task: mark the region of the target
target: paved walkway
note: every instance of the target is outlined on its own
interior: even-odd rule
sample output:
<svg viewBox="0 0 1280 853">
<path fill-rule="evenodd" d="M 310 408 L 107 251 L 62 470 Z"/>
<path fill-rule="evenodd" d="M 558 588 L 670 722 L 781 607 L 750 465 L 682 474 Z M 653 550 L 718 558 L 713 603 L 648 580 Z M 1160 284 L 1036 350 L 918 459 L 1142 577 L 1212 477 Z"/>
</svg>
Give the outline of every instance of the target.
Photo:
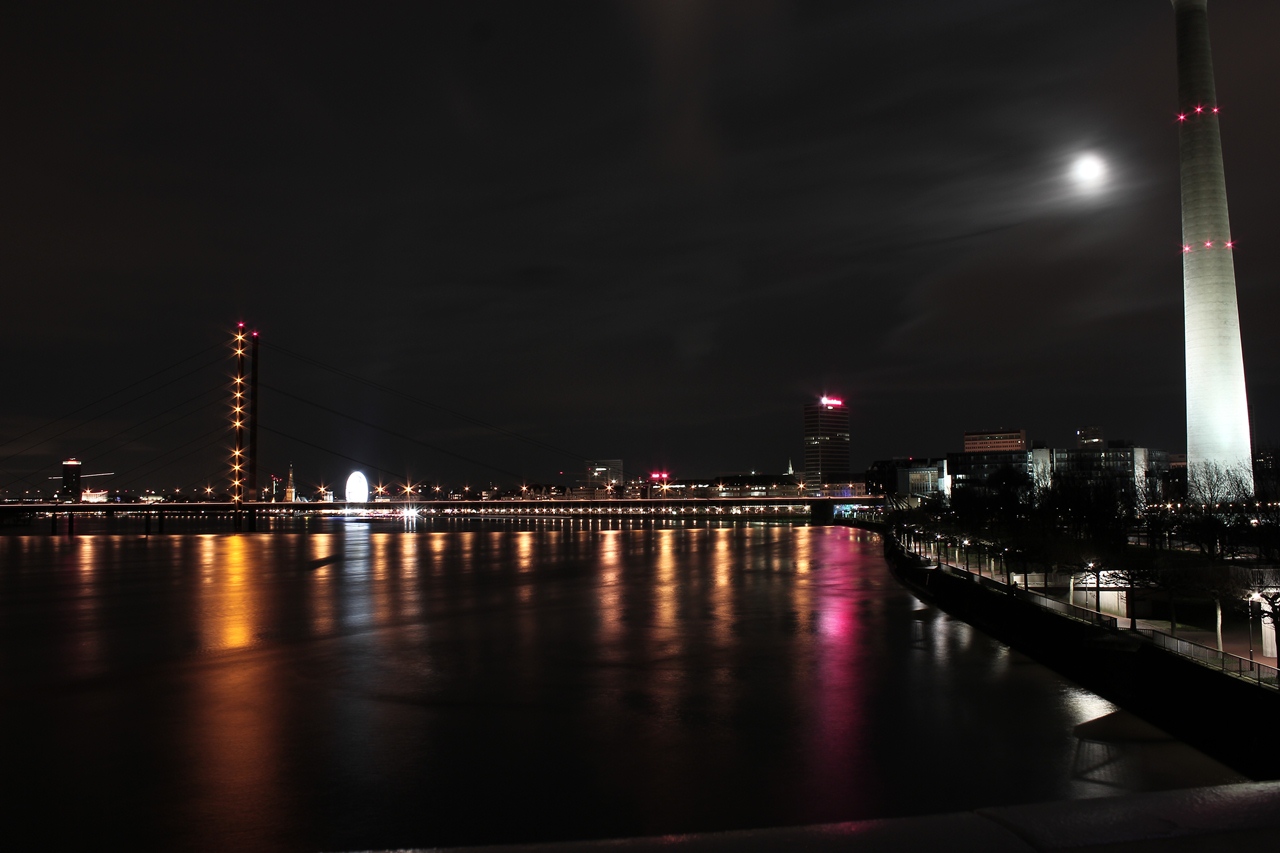
<svg viewBox="0 0 1280 853">
<path fill-rule="evenodd" d="M 1272 625 L 1259 619 L 1256 609 L 1252 624 L 1239 618 L 1237 614 L 1224 614 L 1223 637 L 1223 651 L 1248 659 L 1251 645 L 1253 661 L 1275 667 L 1280 665 L 1277 656 L 1264 656 L 1261 630 L 1272 631 Z M 1178 638 L 1216 649 L 1217 637 L 1213 626 L 1190 625 L 1179 622 L 1176 634 Z M 1168 634 L 1173 634 L 1169 620 L 1137 619 L 1137 627 L 1145 629 L 1152 629 Z M 1129 619 L 1126 615 L 1113 612 L 1104 607 L 1102 613 L 1116 617 L 1120 628 L 1125 629 L 1129 627 Z M 991 566 L 984 563 L 980 573 L 988 577 L 993 577 Z M 1031 592 L 1040 592 L 1034 581 L 1042 576 L 1035 572 L 1031 586 Z M 947 566 L 962 570 L 966 569 L 962 561 L 958 566 L 948 560 Z M 971 562 L 970 567 L 976 574 L 979 570 L 978 561 Z M 1066 601 L 1066 594 L 1053 595 L 1049 596 L 1057 600 Z M 1004 580 L 1003 574 L 996 572 L 994 576 L 999 582 Z M 936 560 L 936 555 L 925 553 L 924 558 Z M 1077 586 L 1077 591 L 1088 588 L 1083 584 Z"/>
</svg>

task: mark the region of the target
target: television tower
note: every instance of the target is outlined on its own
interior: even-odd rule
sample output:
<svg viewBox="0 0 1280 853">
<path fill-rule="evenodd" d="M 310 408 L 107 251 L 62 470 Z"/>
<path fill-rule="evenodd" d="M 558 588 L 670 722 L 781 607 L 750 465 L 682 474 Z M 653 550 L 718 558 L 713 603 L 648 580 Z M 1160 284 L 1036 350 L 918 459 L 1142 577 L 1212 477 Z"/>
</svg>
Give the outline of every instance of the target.
<svg viewBox="0 0 1280 853">
<path fill-rule="evenodd" d="M 1187 427 L 1187 457 L 1191 489 L 1209 462 L 1222 470 L 1246 476 L 1249 492 L 1253 492 L 1251 440 L 1233 260 L 1234 242 L 1230 231 L 1219 125 L 1219 107 L 1216 97 L 1207 16 L 1207 0 L 1172 0 L 1175 14 L 1179 95 L 1178 111 L 1182 206 Z"/>
</svg>

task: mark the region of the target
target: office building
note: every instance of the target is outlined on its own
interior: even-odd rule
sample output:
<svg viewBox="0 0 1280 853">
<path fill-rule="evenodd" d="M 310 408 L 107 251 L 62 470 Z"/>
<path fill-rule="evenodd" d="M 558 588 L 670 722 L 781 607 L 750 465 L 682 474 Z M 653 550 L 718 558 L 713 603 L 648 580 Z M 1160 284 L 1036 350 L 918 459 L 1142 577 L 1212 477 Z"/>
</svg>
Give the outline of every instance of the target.
<svg viewBox="0 0 1280 853">
<path fill-rule="evenodd" d="M 830 396 L 823 396 L 818 401 L 804 404 L 804 476 L 806 484 L 813 485 L 830 483 L 851 482 L 851 444 L 850 419 L 847 407 L 841 399 Z"/>
<path fill-rule="evenodd" d="M 1080 427 L 1076 432 L 1076 446 L 1080 449 L 1102 448 L 1105 444 L 1103 431 L 1101 427 L 1093 426 Z"/>
<path fill-rule="evenodd" d="M 82 497 L 81 474 L 82 463 L 76 458 L 64 460 L 62 467 L 61 485 L 58 491 L 57 500 L 62 503 L 79 503 Z"/>
<path fill-rule="evenodd" d="M 1028 448 L 1026 430 L 997 429 L 983 431 L 965 432 L 963 438 L 963 453 L 969 453 L 1016 451 L 1024 451 Z"/>
</svg>

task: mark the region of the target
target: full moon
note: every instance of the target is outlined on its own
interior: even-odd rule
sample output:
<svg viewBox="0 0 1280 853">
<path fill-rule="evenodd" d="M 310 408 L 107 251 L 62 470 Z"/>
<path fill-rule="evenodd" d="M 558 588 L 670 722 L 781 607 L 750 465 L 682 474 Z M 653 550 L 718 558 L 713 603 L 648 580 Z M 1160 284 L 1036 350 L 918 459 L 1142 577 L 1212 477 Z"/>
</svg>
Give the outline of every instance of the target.
<svg viewBox="0 0 1280 853">
<path fill-rule="evenodd" d="M 1106 179 L 1107 171 L 1107 165 L 1099 156 L 1092 154 L 1078 156 L 1071 166 L 1070 175 L 1072 179 L 1083 192 L 1094 192 L 1101 188 Z"/>
</svg>

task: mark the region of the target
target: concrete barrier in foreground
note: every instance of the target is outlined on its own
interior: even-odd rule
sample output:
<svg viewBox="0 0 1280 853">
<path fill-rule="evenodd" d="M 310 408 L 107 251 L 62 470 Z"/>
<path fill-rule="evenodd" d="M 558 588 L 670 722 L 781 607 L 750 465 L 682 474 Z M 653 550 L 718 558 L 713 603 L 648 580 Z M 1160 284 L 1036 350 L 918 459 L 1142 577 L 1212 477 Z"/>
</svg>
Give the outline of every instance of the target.
<svg viewBox="0 0 1280 853">
<path fill-rule="evenodd" d="M 781 828 L 613 840 L 455 848 L 454 853 L 626 853 L 729 853 L 759 853 L 781 851 L 845 851 L 849 853 L 886 853 L 890 851 L 945 850 L 951 853 L 1031 853 L 1035 851 L 1095 851 L 1099 853 L 1175 853 L 1197 851 L 1272 850 L 1280 827 L 1280 782 L 1264 782 L 985 809 L 962 813 Z M 430 853 L 448 853 L 435 847 Z"/>
</svg>

